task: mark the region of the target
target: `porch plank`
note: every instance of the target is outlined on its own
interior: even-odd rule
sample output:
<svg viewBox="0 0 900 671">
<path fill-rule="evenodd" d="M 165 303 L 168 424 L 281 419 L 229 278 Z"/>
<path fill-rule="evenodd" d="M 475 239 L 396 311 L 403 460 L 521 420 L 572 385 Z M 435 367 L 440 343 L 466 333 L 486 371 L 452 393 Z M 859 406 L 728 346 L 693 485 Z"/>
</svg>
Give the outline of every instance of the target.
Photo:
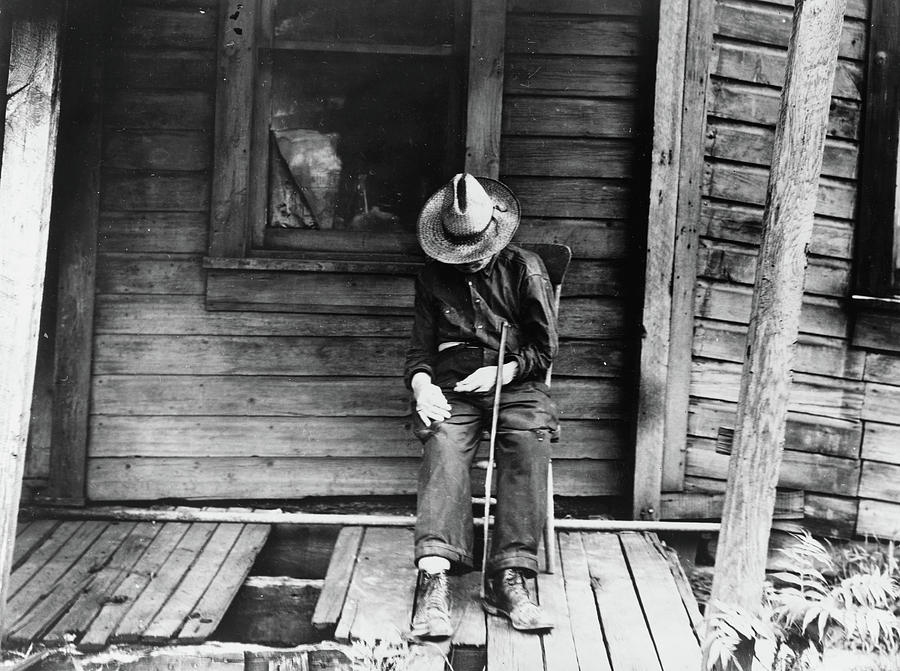
<svg viewBox="0 0 900 671">
<path fill-rule="evenodd" d="M 540 636 L 515 630 L 506 618 L 499 616 L 487 615 L 487 669 L 514 669 L 518 671 L 544 671 L 544 660 Z M 530 580 L 528 587 L 534 593 L 534 581 Z"/>
<path fill-rule="evenodd" d="M 15 541 L 13 561 L 11 569 L 14 573 L 39 547 L 40 549 L 47 539 L 55 530 L 59 526 L 60 522 L 56 520 L 35 520 L 18 527 Z"/>
<path fill-rule="evenodd" d="M 653 640 L 664 671 L 694 671 L 700 667 L 701 658 L 699 645 L 686 610 L 666 561 L 643 534 L 631 533 L 621 533 L 620 538 Z"/>
<path fill-rule="evenodd" d="M 130 574 L 133 568 L 156 536 L 162 525 L 146 522 L 141 522 L 134 526 L 110 560 L 93 578 L 68 611 L 43 637 L 43 642 L 47 645 L 63 645 L 67 634 L 74 635 L 76 640 L 81 637 L 124 579 Z"/>
<path fill-rule="evenodd" d="M 614 671 L 662 671 L 650 633 L 624 557 L 618 536 L 613 533 L 584 533 L 582 539 L 587 556 L 589 570 L 597 606 L 609 648 L 610 657 Z"/>
<path fill-rule="evenodd" d="M 486 615 L 480 603 L 480 586 L 482 575 L 479 571 L 473 571 L 462 576 L 451 579 L 452 600 L 451 607 L 451 620 L 456 626 L 451 640 L 454 648 L 484 648 L 487 638 Z"/>
<path fill-rule="evenodd" d="M 106 565 L 133 529 L 135 523 L 112 523 L 107 526 L 95 540 L 64 574 L 51 584 L 45 583 L 46 589 L 39 602 L 31 606 L 25 615 L 8 630 L 8 640 L 13 645 L 27 645 L 35 641 L 66 612 L 92 580 L 97 570 Z"/>
<path fill-rule="evenodd" d="M 253 563 L 268 537 L 270 529 L 270 525 L 252 524 L 245 526 L 218 572 L 194 610 L 190 619 L 179 634 L 178 642 L 184 644 L 202 642 L 214 632 L 229 605 L 248 574 Z"/>
<path fill-rule="evenodd" d="M 143 641 L 149 643 L 164 642 L 174 639 L 214 579 L 243 530 L 243 524 L 218 524 L 199 556 L 185 575 L 183 580 L 177 591 L 169 598 L 144 631 L 141 637 Z"/>
<path fill-rule="evenodd" d="M 608 652 L 604 644 L 603 630 L 597 612 L 585 550 L 580 533 L 574 532 L 563 532 L 558 534 L 558 541 L 561 557 L 560 561 L 570 616 L 571 633 L 575 647 L 579 668 L 583 671 L 611 671 Z"/>
<path fill-rule="evenodd" d="M 342 527 L 339 533 L 333 549 L 326 574 L 324 586 L 317 602 L 312 619 L 313 626 L 318 629 L 328 629 L 336 626 L 339 619 L 350 585 L 364 531 L 362 526 Z"/>
<path fill-rule="evenodd" d="M 560 572 L 549 574 L 541 572 L 537 576 L 539 602 L 556 625 L 553 629 L 542 637 L 545 659 L 546 671 L 570 671 L 580 668 L 572 628 L 571 613 L 567 600 L 564 578 Z M 561 557 L 557 557 L 557 565 L 561 565 Z M 597 668 L 592 659 L 592 669 Z"/>
<path fill-rule="evenodd" d="M 185 575 L 201 553 L 216 527 L 216 524 L 194 523 L 189 528 L 166 560 L 162 570 L 152 578 L 128 612 L 119 623 L 110 639 L 111 642 L 135 642 L 141 640 L 145 629 L 170 598 L 175 594 Z"/>
<path fill-rule="evenodd" d="M 105 647 L 110 637 L 144 590 L 151 581 L 151 576 L 161 570 L 169 556 L 190 526 L 186 523 L 166 523 L 159 531 L 141 558 L 139 569 L 131 572 L 117 587 L 89 627 L 79 643 L 79 647 L 85 650 L 93 650 Z"/>
<path fill-rule="evenodd" d="M 82 526 L 84 522 L 77 521 L 73 522 L 64 522 L 60 524 L 38 545 L 33 548 L 32 554 L 28 557 L 28 561 L 23 563 L 10 574 L 7 596 L 10 600 L 14 597 L 18 590 L 43 568 L 76 531 Z"/>
<path fill-rule="evenodd" d="M 345 608 L 335 632 L 335 640 L 345 641 L 351 638 L 366 640 L 396 640 L 409 630 L 416 584 L 416 570 L 413 560 L 413 533 L 412 529 L 372 527 L 365 530 L 358 557 L 358 563 L 349 587 Z"/>
<path fill-rule="evenodd" d="M 48 594 L 52 587 L 93 543 L 107 527 L 109 523 L 89 521 L 82 525 L 59 547 L 57 551 L 22 588 L 17 591 L 7 604 L 7 616 L 9 622 L 15 623 L 27 614 L 44 595 Z M 11 587 L 16 588 L 15 583 Z"/>
</svg>

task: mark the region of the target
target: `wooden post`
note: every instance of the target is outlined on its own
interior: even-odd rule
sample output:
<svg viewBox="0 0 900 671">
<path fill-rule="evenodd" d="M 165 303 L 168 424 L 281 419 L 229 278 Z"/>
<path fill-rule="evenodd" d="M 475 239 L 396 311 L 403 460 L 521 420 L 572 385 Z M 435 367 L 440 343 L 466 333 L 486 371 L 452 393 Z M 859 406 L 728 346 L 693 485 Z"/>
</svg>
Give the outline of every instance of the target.
<svg viewBox="0 0 900 671">
<path fill-rule="evenodd" d="M 679 169 L 681 157 L 681 122 L 687 34 L 688 0 L 661 0 L 659 11 L 659 40 L 656 70 L 655 101 L 651 172 L 642 321 L 643 340 L 641 345 L 633 494 L 633 516 L 637 519 L 658 519 L 663 467 L 671 310 L 671 288 L 675 240 Z"/>
<path fill-rule="evenodd" d="M 497 179 L 499 172 L 506 22 L 506 0 L 472 0 L 469 64 L 465 170 L 471 174 Z"/>
<path fill-rule="evenodd" d="M 791 37 L 763 221 L 763 234 L 756 274 L 746 358 L 743 368 L 733 451 L 729 463 L 727 487 L 710 604 L 722 601 L 750 613 L 758 612 L 762 595 L 767 547 L 775 500 L 775 488 L 782 456 L 794 344 L 797 338 L 806 263 L 806 248 L 810 240 L 832 88 L 846 0 L 797 0 Z M 709 608 L 707 618 L 716 610 Z"/>
<path fill-rule="evenodd" d="M 63 52 L 59 157 L 53 208 L 53 221 L 60 231 L 52 434 L 48 496 L 58 503 L 83 504 L 85 495 L 87 434 L 91 372 L 95 275 L 99 205 L 102 128 L 101 117 L 102 38 L 108 14 L 100 0 L 83 0 L 69 5 L 67 26 L 73 38 L 65 41 Z"/>
<path fill-rule="evenodd" d="M 5 623 L 4 615 L 24 466 L 38 338 L 38 331 L 45 265 L 57 131 L 57 99 L 60 22 L 63 4 L 58 0 L 40 3 L 20 3 L 13 21 L 11 61 L 2 166 L 0 174 L 0 350 L 0 464 L 0 626 Z"/>
</svg>

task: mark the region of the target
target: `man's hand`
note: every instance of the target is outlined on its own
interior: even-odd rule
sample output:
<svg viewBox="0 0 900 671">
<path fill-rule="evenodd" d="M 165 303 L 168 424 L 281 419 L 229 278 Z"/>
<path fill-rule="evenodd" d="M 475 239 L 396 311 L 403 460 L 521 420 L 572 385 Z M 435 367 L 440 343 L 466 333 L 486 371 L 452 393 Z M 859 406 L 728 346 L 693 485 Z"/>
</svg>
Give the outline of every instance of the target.
<svg viewBox="0 0 900 671">
<path fill-rule="evenodd" d="M 484 392 L 492 390 L 494 387 L 497 375 L 497 366 L 486 366 L 478 369 L 455 385 L 454 391 L 459 392 Z M 502 374 L 502 385 L 506 385 L 513 380 L 517 371 L 518 367 L 517 363 L 513 361 L 504 364 Z"/>
<path fill-rule="evenodd" d="M 451 417 L 451 407 L 440 388 L 432 383 L 429 374 L 420 371 L 411 379 L 411 387 L 416 403 L 416 412 L 425 425 L 429 426 L 433 421 L 442 421 Z"/>
</svg>

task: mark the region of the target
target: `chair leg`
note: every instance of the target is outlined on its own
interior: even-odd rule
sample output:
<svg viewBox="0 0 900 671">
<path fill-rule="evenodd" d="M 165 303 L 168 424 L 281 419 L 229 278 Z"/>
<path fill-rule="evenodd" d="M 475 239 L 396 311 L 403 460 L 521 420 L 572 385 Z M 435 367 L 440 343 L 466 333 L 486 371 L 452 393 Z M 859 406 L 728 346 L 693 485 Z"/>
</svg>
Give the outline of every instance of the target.
<svg viewBox="0 0 900 671">
<path fill-rule="evenodd" d="M 544 546 L 546 573 L 551 574 L 555 573 L 557 569 L 557 555 L 558 557 L 555 527 L 555 515 L 553 495 L 553 486 L 552 461 L 548 466 L 547 499 L 547 515 L 544 528 Z"/>
</svg>

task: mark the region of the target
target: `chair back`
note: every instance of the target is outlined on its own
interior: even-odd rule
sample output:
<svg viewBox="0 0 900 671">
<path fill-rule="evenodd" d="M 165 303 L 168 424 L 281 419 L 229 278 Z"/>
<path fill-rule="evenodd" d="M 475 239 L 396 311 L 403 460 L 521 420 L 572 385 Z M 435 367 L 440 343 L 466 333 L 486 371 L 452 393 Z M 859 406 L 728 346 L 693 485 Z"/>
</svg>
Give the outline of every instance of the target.
<svg viewBox="0 0 900 671">
<path fill-rule="evenodd" d="M 535 253 L 540 256 L 546 268 L 551 283 L 557 292 L 561 286 L 572 257 L 572 253 L 571 248 L 565 245 L 552 243 L 519 243 L 519 246 Z"/>
</svg>

